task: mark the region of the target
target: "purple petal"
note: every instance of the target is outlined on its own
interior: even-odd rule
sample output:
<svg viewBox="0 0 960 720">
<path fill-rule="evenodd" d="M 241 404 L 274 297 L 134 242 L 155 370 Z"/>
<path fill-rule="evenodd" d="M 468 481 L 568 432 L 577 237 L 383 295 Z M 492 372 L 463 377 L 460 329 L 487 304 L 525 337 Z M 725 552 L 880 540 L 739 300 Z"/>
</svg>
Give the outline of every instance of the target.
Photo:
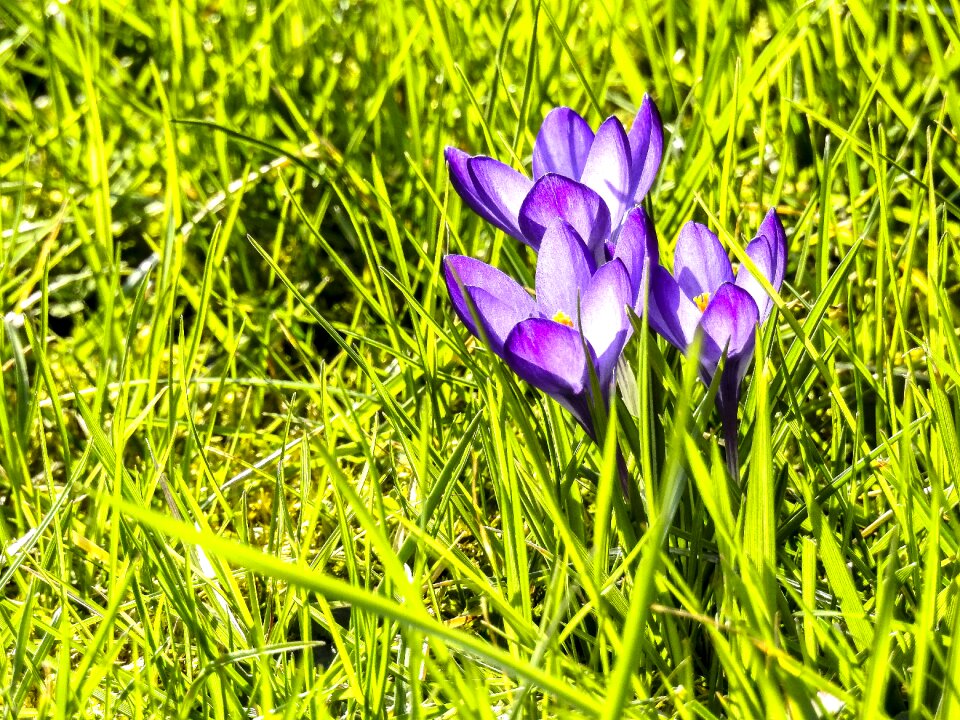
<svg viewBox="0 0 960 720">
<path fill-rule="evenodd" d="M 485 204 L 478 195 L 472 178 L 467 169 L 467 163 L 471 156 L 455 147 L 449 146 L 445 150 L 445 157 L 448 163 L 451 182 L 456 192 L 471 209 L 489 222 L 497 223 L 496 219 L 486 208 Z"/>
<path fill-rule="evenodd" d="M 786 238 L 784 228 L 775 208 L 771 208 L 762 222 L 758 233 L 758 237 L 766 237 L 769 241 L 773 259 L 772 272 L 768 277 L 775 290 L 779 291 L 784 279 L 786 263 Z"/>
<path fill-rule="evenodd" d="M 538 314 L 536 302 L 516 281 L 492 266 L 470 257 L 455 255 L 449 255 L 444 258 L 444 276 L 455 312 L 473 335 L 481 337 L 474 320 L 467 297 L 472 300 L 476 314 L 480 319 L 494 351 L 498 354 L 502 354 L 504 340 L 512 327 L 521 321 Z"/>
<path fill-rule="evenodd" d="M 608 240 L 603 243 L 603 258 L 601 264 L 608 262 L 613 259 L 616 249 L 616 242 Z"/>
<path fill-rule="evenodd" d="M 681 230 L 674 252 L 674 274 L 680 287 L 691 300 L 706 293 L 712 295 L 725 282 L 733 282 L 734 278 L 730 262 L 718 238 L 704 225 L 688 221 Z"/>
<path fill-rule="evenodd" d="M 548 113 L 538 133 L 533 150 L 532 162 L 534 180 L 548 173 L 556 173 L 578 181 L 581 176 L 595 135 L 585 120 L 572 109 L 565 107 L 557 107 Z"/>
<path fill-rule="evenodd" d="M 743 365 L 743 373 L 746 369 L 746 361 L 752 353 L 755 340 L 755 330 L 759 320 L 759 313 L 756 303 L 747 291 L 731 283 L 724 283 L 711 299 L 700 320 L 699 327 L 704 331 L 704 340 L 700 362 L 708 369 L 716 367 L 725 349 L 729 360 Z"/>
<path fill-rule="evenodd" d="M 588 376 L 586 356 L 580 333 L 574 329 L 546 319 L 532 318 L 519 323 L 508 336 L 504 350 L 504 359 L 515 373 L 530 384 L 557 398 L 577 396 L 584 393 Z"/>
<path fill-rule="evenodd" d="M 628 135 L 632 164 L 631 175 L 636 186 L 634 192 L 634 203 L 639 204 L 652 186 L 661 162 L 663 147 L 663 126 L 658 110 L 652 99 L 645 95 Z"/>
<path fill-rule="evenodd" d="M 746 253 L 751 259 L 759 272 L 770 282 L 774 289 L 778 291 L 782 285 L 785 268 L 786 243 L 784 230 L 774 209 L 770 209 L 761 226 L 759 233 L 747 246 Z M 737 274 L 736 285 L 750 293 L 759 308 L 760 322 L 765 321 L 773 307 L 773 301 L 750 270 L 743 264 Z"/>
<path fill-rule="evenodd" d="M 745 265 L 741 265 L 736 278 L 736 285 L 749 293 L 758 307 L 760 321 L 763 322 L 772 310 L 773 304 L 772 298 L 768 295 L 752 272 Z M 746 247 L 746 253 L 751 259 L 759 272 L 770 281 L 773 273 L 773 256 L 768 238 L 759 235 Z"/>
<path fill-rule="evenodd" d="M 481 195 L 477 187 L 476 182 L 469 170 L 469 162 L 475 158 L 456 148 L 448 146 L 445 151 L 445 156 L 448 163 L 451 182 L 456 192 L 473 211 L 485 219 L 511 235 L 516 235 L 518 230 L 515 220 L 511 222 L 495 206 L 491 206 L 485 195 Z"/>
<path fill-rule="evenodd" d="M 450 168 L 450 178 L 455 190 L 474 212 L 512 236 L 525 242 L 518 225 L 517 216 L 524 198 L 532 185 L 531 180 L 512 168 L 492 158 L 481 156 L 472 157 L 455 148 L 448 147 L 445 154 Z"/>
<path fill-rule="evenodd" d="M 610 233 L 610 215 L 606 205 L 597 193 L 586 186 L 558 174 L 547 174 L 536 181 L 523 203 L 519 213 L 519 225 L 531 246 L 537 249 L 547 228 L 558 220 L 566 220 L 584 241 L 595 257 Z"/>
<path fill-rule="evenodd" d="M 617 117 L 609 117 L 599 128 L 590 150 L 580 181 L 597 192 L 606 204 L 610 212 L 612 228 L 618 228 L 627 208 L 633 204 L 633 188 L 631 184 L 631 159 L 629 142 L 622 125 Z"/>
<path fill-rule="evenodd" d="M 651 265 L 659 264 L 659 254 L 656 232 L 652 221 L 642 207 L 636 207 L 628 213 L 620 231 L 613 257 L 622 261 L 629 274 L 632 288 L 632 304 L 636 306 L 642 285 L 644 267 L 648 260 Z"/>
<path fill-rule="evenodd" d="M 536 286 L 537 302 L 544 315 L 552 318 L 559 310 L 571 320 L 576 322 L 579 312 L 579 301 L 596 268 L 593 259 L 585 245 L 572 227 L 564 221 L 559 221 L 549 227 L 543 237 L 538 254 L 536 270 Z"/>
<path fill-rule="evenodd" d="M 596 369 L 601 388 L 606 391 L 613 376 L 613 371 L 628 337 L 631 327 L 626 307 L 632 304 L 632 290 L 629 276 L 622 262 L 614 259 L 600 268 L 593 277 L 583 296 L 581 314 L 583 333 L 598 358 Z"/>
<path fill-rule="evenodd" d="M 519 322 L 539 315 L 534 308 L 526 307 L 520 307 L 505 302 L 500 298 L 483 289 L 476 287 L 468 287 L 467 291 L 473 303 L 491 349 L 496 354 L 502 357 L 504 344 L 510 332 Z"/>
<path fill-rule="evenodd" d="M 687 349 L 702 316 L 694 304 L 681 290 L 677 282 L 667 270 L 658 265 L 651 265 L 650 270 L 650 286 L 647 309 L 648 322 L 655 331 L 684 353 Z"/>
</svg>

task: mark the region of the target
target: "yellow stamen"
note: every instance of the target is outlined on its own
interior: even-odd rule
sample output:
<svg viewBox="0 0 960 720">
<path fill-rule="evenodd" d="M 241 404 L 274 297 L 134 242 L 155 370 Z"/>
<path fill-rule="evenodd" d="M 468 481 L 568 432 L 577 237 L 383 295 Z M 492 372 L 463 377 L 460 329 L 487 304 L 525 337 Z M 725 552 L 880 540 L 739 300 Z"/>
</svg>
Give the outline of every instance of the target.
<svg viewBox="0 0 960 720">
<path fill-rule="evenodd" d="M 701 313 L 705 311 L 709 303 L 710 299 L 710 293 L 706 292 L 692 298 L 694 301 Z"/>
<path fill-rule="evenodd" d="M 560 310 L 554 315 L 552 319 L 553 321 L 572 328 L 574 327 L 574 322 L 567 314 Z"/>
</svg>

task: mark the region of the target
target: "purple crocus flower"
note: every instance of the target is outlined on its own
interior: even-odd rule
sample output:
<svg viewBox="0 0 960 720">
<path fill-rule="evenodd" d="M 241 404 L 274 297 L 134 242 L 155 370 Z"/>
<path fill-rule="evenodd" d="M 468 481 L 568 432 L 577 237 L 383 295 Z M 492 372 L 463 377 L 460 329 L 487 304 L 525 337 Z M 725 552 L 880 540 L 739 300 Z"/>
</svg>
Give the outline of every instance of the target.
<svg viewBox="0 0 960 720">
<path fill-rule="evenodd" d="M 725 351 L 726 359 L 717 394 L 717 403 L 725 433 L 728 466 L 733 476 L 738 477 L 737 438 L 738 434 L 737 413 L 741 383 L 754 353 L 756 326 L 768 317 L 773 307 L 773 301 L 750 271 L 744 266 L 735 276 L 730 262 L 717 236 L 700 223 L 689 222 L 681 230 L 674 252 L 674 276 L 660 266 L 652 266 L 647 304 L 648 321 L 653 329 L 681 351 L 686 353 L 698 331 L 702 335 L 700 377 L 708 386 L 713 380 Z M 758 234 L 747 246 L 746 254 L 775 290 L 779 291 L 785 275 L 786 245 L 785 231 L 775 209 L 770 209 L 761 225 Z"/>
<path fill-rule="evenodd" d="M 658 111 L 652 100 L 645 96 L 628 134 L 617 117 L 611 117 L 602 123 L 596 134 L 579 114 L 567 107 L 557 107 L 547 115 L 536 138 L 532 160 L 533 179 L 503 163 L 487 156 L 471 156 L 456 148 L 448 147 L 445 152 L 453 187 L 472 210 L 505 232 L 536 250 L 540 249 L 545 232 L 557 218 L 563 219 L 577 231 L 598 263 L 604 262 L 604 245 L 608 240 L 615 239 L 630 208 L 640 203 L 652 185 L 662 158 L 663 130 Z"/>
<path fill-rule="evenodd" d="M 521 378 L 553 397 L 574 416 L 594 441 L 598 438 L 590 411 L 593 404 L 591 368 L 595 371 L 604 404 L 608 403 L 614 384 L 615 367 L 632 328 L 625 308 L 634 304 L 636 293 L 626 263 L 644 255 L 645 247 L 634 245 L 644 239 L 637 233 L 626 236 L 612 259 L 600 267 L 575 227 L 561 219 L 548 226 L 541 239 L 535 277 L 536 298 L 510 277 L 482 261 L 459 255 L 447 255 L 444 260 L 445 279 L 457 315 L 474 336 L 487 339 L 490 348 Z"/>
</svg>

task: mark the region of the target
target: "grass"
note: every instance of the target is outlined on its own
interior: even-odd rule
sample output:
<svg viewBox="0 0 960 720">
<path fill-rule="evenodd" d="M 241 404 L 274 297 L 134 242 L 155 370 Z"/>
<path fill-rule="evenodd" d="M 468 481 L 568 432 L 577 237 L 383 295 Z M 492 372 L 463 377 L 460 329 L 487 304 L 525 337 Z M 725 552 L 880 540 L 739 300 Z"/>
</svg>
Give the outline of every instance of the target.
<svg viewBox="0 0 960 720">
<path fill-rule="evenodd" d="M 774 2 L 760 10 L 741 0 L 679 4 L 309 2 L 6 2 L 0 3 L 0 585 L 0 717 L 195 718 L 709 718 L 960 717 L 958 470 L 960 466 L 960 216 L 958 3 Z M 667 126 L 667 153 L 650 201 L 665 262 L 683 221 L 706 220 L 739 258 L 768 206 L 777 206 L 788 229 L 789 264 L 774 320 L 765 326 L 742 408 L 740 481 L 726 475 L 712 400 L 690 365 L 642 327 L 626 351 L 637 380 L 610 418 L 610 442 L 595 448 L 557 405 L 519 383 L 454 322 L 438 266 L 447 251 L 477 255 L 531 283 L 532 255 L 464 209 L 448 184 L 442 152 L 447 143 L 526 166 L 539 120 L 555 104 L 571 105 L 596 125 L 612 112 L 628 121 L 645 92 L 655 98 Z M 626 450 L 635 487 L 627 498 L 617 488 L 614 440 Z"/>
</svg>

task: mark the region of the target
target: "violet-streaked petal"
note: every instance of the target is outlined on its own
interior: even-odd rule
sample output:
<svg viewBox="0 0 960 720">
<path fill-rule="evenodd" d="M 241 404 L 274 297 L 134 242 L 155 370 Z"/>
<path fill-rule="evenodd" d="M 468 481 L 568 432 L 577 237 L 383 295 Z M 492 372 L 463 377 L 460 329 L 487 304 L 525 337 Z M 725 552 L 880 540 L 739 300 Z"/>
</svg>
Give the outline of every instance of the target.
<svg viewBox="0 0 960 720">
<path fill-rule="evenodd" d="M 593 255 L 597 256 L 598 249 L 602 251 L 602 243 L 609 236 L 611 227 L 609 210 L 599 195 L 587 186 L 560 175 L 548 173 L 536 181 L 520 208 L 519 225 L 531 246 L 538 250 L 542 238 L 548 227 L 558 220 L 564 220 L 570 224 L 587 245 Z"/>
<path fill-rule="evenodd" d="M 764 289 L 754 274 L 742 263 L 736 275 L 736 285 L 749 293 L 759 309 L 759 321 L 763 322 L 769 315 L 773 306 L 773 300 Z M 760 235 L 749 243 L 745 251 L 756 267 L 757 271 L 771 282 L 775 270 L 770 238 Z"/>
<path fill-rule="evenodd" d="M 779 291 L 784 280 L 786 256 L 786 241 L 785 232 L 775 209 L 771 208 L 765 217 L 756 237 L 747 245 L 746 252 L 758 270 L 770 283 L 774 290 Z M 757 303 L 760 313 L 760 322 L 764 322 L 772 310 L 774 304 L 772 299 L 765 291 L 756 277 L 742 264 L 737 274 L 736 284 L 749 292 Z"/>
<path fill-rule="evenodd" d="M 630 277 L 632 292 L 632 305 L 636 306 L 639 298 L 645 264 L 649 258 L 650 265 L 656 265 L 659 261 L 658 243 L 655 228 L 651 219 L 640 206 L 630 211 L 625 218 L 618 237 L 613 257 L 622 261 Z"/>
<path fill-rule="evenodd" d="M 631 174 L 634 185 L 634 203 L 639 204 L 652 186 L 661 163 L 663 148 L 663 126 L 657 107 L 650 97 L 645 95 L 628 135 L 631 155 Z"/>
<path fill-rule="evenodd" d="M 551 225 L 543 236 L 538 253 L 536 271 L 536 288 L 537 302 L 542 313 L 547 317 L 554 317 L 558 311 L 563 313 L 571 320 L 576 322 L 579 300 L 589 283 L 596 266 L 587 248 L 572 226 L 562 220 Z"/>
<path fill-rule="evenodd" d="M 727 352 L 728 363 L 743 364 L 743 372 L 747 371 L 745 361 L 752 354 L 755 341 L 755 330 L 759 320 L 759 311 L 751 295 L 745 290 L 731 283 L 724 283 L 713 295 L 700 320 L 699 326 L 705 335 L 701 355 L 701 363 L 708 368 L 716 368 L 724 351 Z"/>
<path fill-rule="evenodd" d="M 616 248 L 616 244 L 612 241 L 608 240 L 603 242 L 603 257 L 600 265 L 613 259 Z"/>
<path fill-rule="evenodd" d="M 534 180 L 548 173 L 556 173 L 576 180 L 580 179 L 595 135 L 586 121 L 572 109 L 565 107 L 557 107 L 550 111 L 542 123 L 533 148 L 532 165 Z"/>
<path fill-rule="evenodd" d="M 785 276 L 786 260 L 786 237 L 784 228 L 775 208 L 771 208 L 766 215 L 759 228 L 758 237 L 766 237 L 769 241 L 773 261 L 771 273 L 768 277 L 774 289 L 779 292 Z"/>
<path fill-rule="evenodd" d="M 688 222 L 681 229 L 674 253 L 674 275 L 681 289 L 691 300 L 706 293 L 712 295 L 725 282 L 733 283 L 734 279 L 731 264 L 717 236 L 704 225 L 694 222 Z"/>
<path fill-rule="evenodd" d="M 590 150 L 580 181 L 597 192 L 606 204 L 610 212 L 612 228 L 618 228 L 625 212 L 633 203 L 633 188 L 631 182 L 631 161 L 629 141 L 621 123 L 616 117 L 609 117 L 599 128 Z"/>
<path fill-rule="evenodd" d="M 506 339 L 513 328 L 520 322 L 539 315 L 535 307 L 514 305 L 506 302 L 502 299 L 481 288 L 467 286 L 467 292 L 475 308 L 491 350 L 499 356 L 503 357 L 503 350 Z"/>
<path fill-rule="evenodd" d="M 458 148 L 448 146 L 445 150 L 445 157 L 448 163 L 450 179 L 455 191 L 471 209 L 486 220 L 499 225 L 497 218 L 487 209 L 486 204 L 480 197 L 477 192 L 474 181 L 467 168 L 467 162 L 473 157 Z"/>
<path fill-rule="evenodd" d="M 554 397 L 572 397 L 582 394 L 586 389 L 587 369 L 587 359 L 580 333 L 574 329 L 546 319 L 532 318 L 519 323 L 508 336 L 504 348 L 504 358 L 513 371 L 524 380 Z"/>
<path fill-rule="evenodd" d="M 580 314 L 583 333 L 597 357 L 596 371 L 602 389 L 606 392 L 612 379 L 614 369 L 629 335 L 631 327 L 626 308 L 632 304 L 632 290 L 629 276 L 622 262 L 615 259 L 598 269 L 583 295 Z"/>
<path fill-rule="evenodd" d="M 681 290 L 673 276 L 665 269 L 658 265 L 650 265 L 650 285 L 647 303 L 647 315 L 649 324 L 656 332 L 684 353 L 692 340 L 701 316 L 696 306 Z"/>
<path fill-rule="evenodd" d="M 464 292 L 468 293 L 473 300 L 477 314 L 483 318 L 483 311 L 478 303 L 476 290 L 480 290 L 499 301 L 507 309 L 495 308 L 499 316 L 492 322 L 485 323 L 499 329 L 508 324 L 502 320 L 503 313 L 514 312 L 512 325 L 537 314 L 536 303 L 529 293 L 514 280 L 496 268 L 473 258 L 457 255 L 447 255 L 443 262 L 445 279 L 455 312 L 473 335 L 480 337 L 474 318 Z M 502 344 L 509 327 L 499 341 L 499 348 L 493 347 L 499 354 L 502 350 Z M 492 332 L 488 329 L 488 336 Z M 491 344 L 495 340 L 491 337 Z"/>
<path fill-rule="evenodd" d="M 518 214 L 524 199 L 532 186 L 531 180 L 508 165 L 487 156 L 476 156 L 466 160 L 466 168 L 472 192 L 478 203 L 477 207 L 470 206 L 480 215 L 515 238 L 526 242 L 518 224 Z M 471 196 L 460 194 L 470 204 Z M 457 190 L 457 182 L 453 185 Z"/>
</svg>

